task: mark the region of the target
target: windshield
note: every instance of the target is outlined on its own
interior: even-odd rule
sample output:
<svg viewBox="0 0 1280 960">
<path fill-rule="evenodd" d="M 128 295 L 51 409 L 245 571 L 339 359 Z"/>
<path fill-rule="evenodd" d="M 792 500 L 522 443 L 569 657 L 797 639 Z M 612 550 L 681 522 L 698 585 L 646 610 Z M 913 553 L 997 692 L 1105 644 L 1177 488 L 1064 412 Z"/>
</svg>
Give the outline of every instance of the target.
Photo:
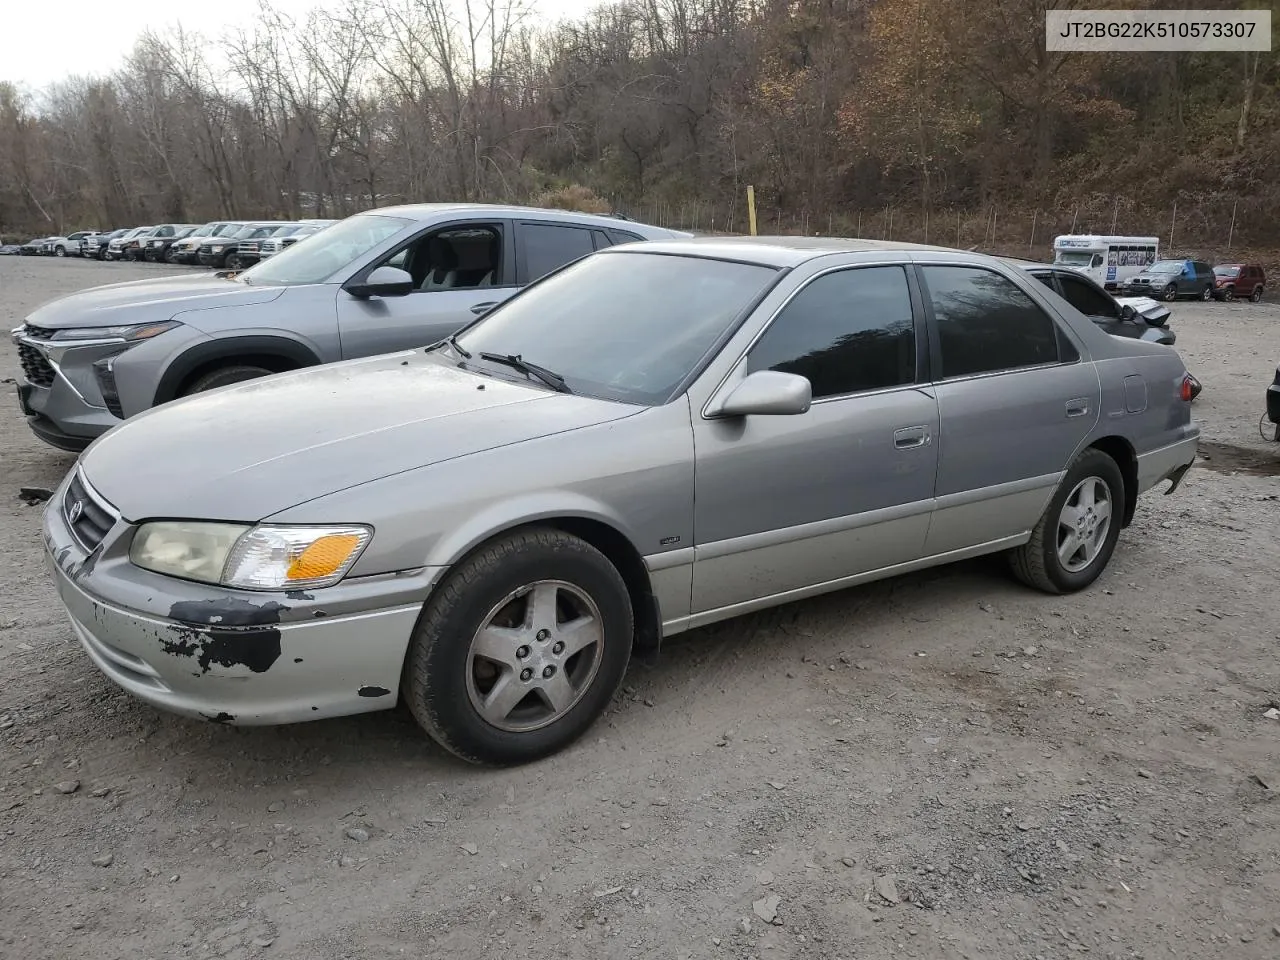
<svg viewBox="0 0 1280 960">
<path fill-rule="evenodd" d="M 1146 272 L 1163 274 L 1174 273 L 1180 273 L 1184 267 L 1184 261 L 1163 260 L 1157 262 L 1146 268 Z"/>
<path fill-rule="evenodd" d="M 290 285 L 320 283 L 348 264 L 367 253 L 408 226 L 412 221 L 406 219 L 373 214 L 358 214 L 327 228 L 308 244 L 294 243 L 269 259 L 262 261 L 239 275 L 245 282 L 257 285 Z"/>
<path fill-rule="evenodd" d="M 587 257 L 526 290 L 458 337 L 458 344 L 473 355 L 467 366 L 485 365 L 479 354 L 515 355 L 559 374 L 574 393 L 644 405 L 664 403 L 731 326 L 739 315 L 777 276 L 775 268 L 696 257 L 641 253 L 610 253 Z M 293 251 L 323 244 L 332 227 Z"/>
<path fill-rule="evenodd" d="M 1219 266 L 1214 268 L 1213 272 L 1217 276 L 1229 278 L 1233 278 L 1238 277 L 1241 268 L 1237 266 Z"/>
<path fill-rule="evenodd" d="M 1054 263 L 1069 266 L 1089 266 L 1093 254 L 1089 251 L 1081 251 L 1073 250 L 1067 251 L 1059 250 L 1056 254 Z"/>
</svg>

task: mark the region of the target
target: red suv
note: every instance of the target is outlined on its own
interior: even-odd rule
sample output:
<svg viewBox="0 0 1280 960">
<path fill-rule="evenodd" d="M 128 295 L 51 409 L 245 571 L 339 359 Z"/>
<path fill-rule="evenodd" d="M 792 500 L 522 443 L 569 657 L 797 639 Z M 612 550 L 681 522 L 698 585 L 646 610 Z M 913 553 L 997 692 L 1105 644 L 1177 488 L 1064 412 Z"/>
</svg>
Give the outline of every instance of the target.
<svg viewBox="0 0 1280 960">
<path fill-rule="evenodd" d="M 1221 264 L 1213 267 L 1214 279 L 1214 295 L 1216 299 L 1228 301 L 1241 297 L 1248 297 L 1253 303 L 1262 300 L 1266 279 L 1262 266 L 1255 264 Z"/>
</svg>

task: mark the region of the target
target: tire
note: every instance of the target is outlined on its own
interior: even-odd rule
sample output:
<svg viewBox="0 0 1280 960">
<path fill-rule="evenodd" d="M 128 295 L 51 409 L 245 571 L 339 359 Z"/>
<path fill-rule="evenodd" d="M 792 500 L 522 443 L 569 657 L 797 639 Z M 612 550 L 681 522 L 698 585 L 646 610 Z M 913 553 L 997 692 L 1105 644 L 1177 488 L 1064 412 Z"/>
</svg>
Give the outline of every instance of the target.
<svg viewBox="0 0 1280 960">
<path fill-rule="evenodd" d="M 182 392 L 180 396 L 188 396 L 225 386 L 271 375 L 273 371 L 262 367 L 251 365 L 237 365 L 233 364 L 216 369 L 200 377 Z"/>
<path fill-rule="evenodd" d="M 1121 528 L 1124 505 L 1124 482 L 1120 469 L 1112 458 L 1095 447 L 1082 452 L 1072 464 L 1034 529 L 1030 541 L 1010 553 L 1011 566 L 1016 577 L 1028 586 L 1054 595 L 1082 590 L 1094 582 L 1106 567 L 1115 548 Z M 1099 531 L 1100 521 L 1091 522 L 1088 516 L 1081 518 L 1093 535 L 1094 551 L 1090 559 L 1084 543 L 1080 548 L 1085 553 L 1072 553 L 1064 560 L 1060 553 L 1062 527 L 1066 524 L 1064 509 L 1071 500 L 1073 507 L 1079 507 L 1078 494 L 1087 484 L 1094 490 L 1096 503 L 1103 502 L 1098 492 L 1104 489 L 1109 506 L 1105 530 Z"/>
<path fill-rule="evenodd" d="M 450 572 L 428 601 L 414 631 L 402 678 L 402 695 L 421 727 L 446 750 L 471 763 L 510 766 L 533 761 L 561 750 L 582 735 L 603 712 L 622 681 L 631 655 L 635 619 L 625 582 L 610 560 L 585 541 L 554 529 L 531 526 L 486 544 Z M 583 646 L 575 653 L 564 653 L 564 640 L 576 634 L 556 631 L 580 616 L 584 624 L 576 633 Z M 475 649 L 484 627 L 494 627 L 498 637 L 490 643 L 501 659 L 489 659 Z M 487 717 L 482 713 L 486 700 L 508 685 L 513 697 Z M 565 699 L 557 706 L 546 691 L 555 690 Z M 560 677 L 559 684 L 539 682 L 546 677 Z M 555 613 L 532 614 L 535 605 Z M 551 628 L 535 632 L 539 620 Z"/>
<path fill-rule="evenodd" d="M 164 261 L 169 264 L 173 264 L 177 262 L 176 261 L 171 247 L 165 251 L 164 256 Z"/>
<path fill-rule="evenodd" d="M 1257 286 L 1253 291 L 1249 297 L 1250 301 L 1256 303 L 1262 300 L 1264 290 L 1262 286 Z"/>
<path fill-rule="evenodd" d="M 240 270 L 240 259 L 237 254 L 230 254 L 223 260 L 222 269 L 231 270 Z"/>
<path fill-rule="evenodd" d="M 1232 302 L 1235 298 L 1234 289 L 1229 286 L 1223 290 L 1221 299 L 1226 302 Z"/>
<path fill-rule="evenodd" d="M 1171 283 L 1166 286 L 1162 292 L 1162 298 L 1167 302 L 1171 302 L 1177 300 L 1177 288 L 1175 283 Z"/>
<path fill-rule="evenodd" d="M 65 247 L 60 245 L 55 248 L 54 253 L 55 257 L 61 258 L 65 258 L 67 254 L 66 253 Z"/>
<path fill-rule="evenodd" d="M 1205 302 L 1210 301 L 1213 297 L 1213 289 L 1212 285 L 1206 285 L 1201 294 L 1200 299 Z"/>
</svg>

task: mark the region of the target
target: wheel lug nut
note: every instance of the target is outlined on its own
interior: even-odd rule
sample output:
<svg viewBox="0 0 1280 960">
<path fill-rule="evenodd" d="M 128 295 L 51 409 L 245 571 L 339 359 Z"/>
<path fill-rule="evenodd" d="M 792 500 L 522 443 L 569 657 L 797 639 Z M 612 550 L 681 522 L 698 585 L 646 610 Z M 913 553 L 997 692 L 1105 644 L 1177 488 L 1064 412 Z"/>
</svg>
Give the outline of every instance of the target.
<svg viewBox="0 0 1280 960">
<path fill-rule="evenodd" d="M 523 645 L 517 648 L 516 654 L 517 658 L 522 660 L 526 658 L 530 655 L 530 650 L 528 646 Z"/>
<path fill-rule="evenodd" d="M 552 652 L 557 655 L 562 653 L 564 649 L 564 642 L 556 642 L 552 648 Z"/>
<path fill-rule="evenodd" d="M 554 675 L 555 671 L 555 667 L 551 665 L 547 665 L 543 670 L 542 674 L 543 678 L 549 679 Z"/>
<path fill-rule="evenodd" d="M 538 641 L 543 642 L 547 640 L 550 636 L 549 631 L 545 629 L 542 629 L 537 632 L 536 638 Z"/>
<path fill-rule="evenodd" d="M 526 668 L 521 671 L 520 676 L 521 681 L 527 681 L 532 678 L 533 674 L 533 670 Z"/>
</svg>

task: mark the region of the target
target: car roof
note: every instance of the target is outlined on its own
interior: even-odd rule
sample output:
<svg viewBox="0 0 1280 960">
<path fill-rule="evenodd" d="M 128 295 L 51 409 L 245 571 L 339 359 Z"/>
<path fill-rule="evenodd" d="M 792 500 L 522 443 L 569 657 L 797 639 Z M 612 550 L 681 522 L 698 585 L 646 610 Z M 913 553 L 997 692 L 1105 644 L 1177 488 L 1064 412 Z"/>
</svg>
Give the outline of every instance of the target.
<svg viewBox="0 0 1280 960">
<path fill-rule="evenodd" d="M 850 253 L 910 254 L 924 252 L 962 255 L 977 260 L 993 259 L 984 254 L 938 246 L 895 241 L 847 238 L 801 237 L 790 236 L 724 237 L 702 236 L 669 240 L 648 241 L 642 245 L 625 245 L 607 250 L 619 253 L 634 252 L 680 254 L 753 263 L 778 268 L 793 267 L 821 256 Z"/>
<path fill-rule="evenodd" d="M 561 209 L 531 207 L 514 205 L 468 203 L 425 203 L 373 208 L 355 215 L 380 215 L 401 217 L 425 221 L 445 215 L 483 215 L 507 218 L 537 217 L 541 219 L 586 222 L 605 228 L 611 227 L 625 229 L 627 224 L 642 227 L 653 225 L 606 214 L 593 214 Z"/>
</svg>

